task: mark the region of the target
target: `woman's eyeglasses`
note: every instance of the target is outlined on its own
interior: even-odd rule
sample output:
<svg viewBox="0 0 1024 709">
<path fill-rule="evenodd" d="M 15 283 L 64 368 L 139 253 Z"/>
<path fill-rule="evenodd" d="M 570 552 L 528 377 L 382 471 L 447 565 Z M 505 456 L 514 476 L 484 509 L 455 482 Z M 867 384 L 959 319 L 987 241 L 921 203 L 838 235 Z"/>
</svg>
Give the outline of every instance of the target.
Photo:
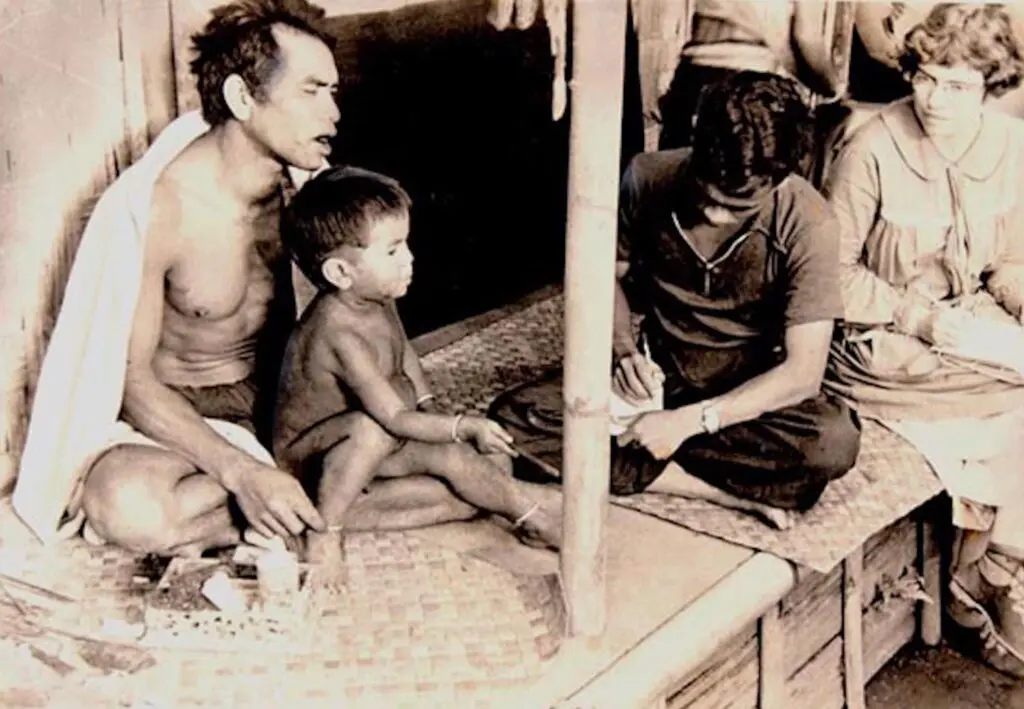
<svg viewBox="0 0 1024 709">
<path fill-rule="evenodd" d="M 981 92 L 984 88 L 984 82 L 975 82 L 945 79 L 938 78 L 922 69 L 918 69 L 912 76 L 910 80 L 912 86 L 915 90 L 929 94 L 935 91 L 941 91 L 952 97 L 973 95 Z"/>
</svg>

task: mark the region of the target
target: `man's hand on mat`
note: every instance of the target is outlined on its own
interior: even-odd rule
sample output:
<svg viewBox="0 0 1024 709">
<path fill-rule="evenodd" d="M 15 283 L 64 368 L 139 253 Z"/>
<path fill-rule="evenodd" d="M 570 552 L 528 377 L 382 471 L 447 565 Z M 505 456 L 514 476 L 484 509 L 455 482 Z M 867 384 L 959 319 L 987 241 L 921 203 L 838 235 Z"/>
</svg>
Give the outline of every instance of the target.
<svg viewBox="0 0 1024 709">
<path fill-rule="evenodd" d="M 324 522 L 298 481 L 292 476 L 274 467 L 259 464 L 236 476 L 228 490 L 233 493 L 243 514 L 255 530 L 266 536 L 279 536 L 283 538 L 300 535 L 307 527 L 319 532 L 324 530 Z"/>
<path fill-rule="evenodd" d="M 643 446 L 658 460 L 667 459 L 688 439 L 702 432 L 699 407 L 687 406 L 675 410 L 654 412 L 643 414 L 623 433 L 617 439 L 620 446 L 635 444 Z"/>
<path fill-rule="evenodd" d="M 466 416 L 462 424 L 462 432 L 467 440 L 473 442 L 480 453 L 487 454 L 501 453 L 515 458 L 516 453 L 513 447 L 514 439 L 501 425 L 494 421 L 476 416 Z"/>
<path fill-rule="evenodd" d="M 622 357 L 617 361 L 613 378 L 612 387 L 615 393 L 631 403 L 635 404 L 652 399 L 664 381 L 664 374 L 660 367 L 641 353 L 637 352 Z"/>
</svg>

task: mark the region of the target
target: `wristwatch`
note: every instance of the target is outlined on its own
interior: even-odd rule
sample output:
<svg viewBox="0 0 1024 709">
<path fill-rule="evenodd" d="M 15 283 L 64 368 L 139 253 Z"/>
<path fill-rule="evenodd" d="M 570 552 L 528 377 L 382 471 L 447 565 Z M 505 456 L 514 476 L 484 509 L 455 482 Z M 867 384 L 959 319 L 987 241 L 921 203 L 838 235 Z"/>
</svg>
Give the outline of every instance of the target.
<svg viewBox="0 0 1024 709">
<path fill-rule="evenodd" d="M 720 428 L 720 416 L 718 407 L 713 404 L 707 404 L 701 410 L 701 416 L 700 418 L 702 427 L 705 433 L 710 434 L 716 433 Z"/>
</svg>

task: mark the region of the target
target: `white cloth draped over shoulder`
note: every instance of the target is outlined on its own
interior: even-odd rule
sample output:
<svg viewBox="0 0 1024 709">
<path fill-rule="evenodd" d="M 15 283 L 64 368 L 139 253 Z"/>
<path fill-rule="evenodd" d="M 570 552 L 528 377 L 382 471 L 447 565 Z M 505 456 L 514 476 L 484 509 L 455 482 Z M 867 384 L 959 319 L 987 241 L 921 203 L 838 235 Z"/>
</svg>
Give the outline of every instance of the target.
<svg viewBox="0 0 1024 709">
<path fill-rule="evenodd" d="M 116 179 L 98 202 L 87 223 L 71 269 L 62 304 L 43 360 L 32 404 L 28 434 L 22 454 L 12 501 L 16 514 L 45 544 L 78 533 L 84 518 L 80 510 L 67 521 L 65 511 L 76 508 L 84 476 L 97 456 L 117 443 L 132 442 L 159 446 L 118 419 L 122 403 L 129 340 L 140 284 L 152 189 L 163 170 L 191 143 L 210 128 L 197 110 L 180 115 L 162 131 L 143 156 Z M 225 421 L 209 421 L 218 433 L 256 457 L 271 462 L 271 456 L 247 430 Z M 307 171 L 291 170 L 291 177 L 297 186 L 312 176 Z"/>
</svg>

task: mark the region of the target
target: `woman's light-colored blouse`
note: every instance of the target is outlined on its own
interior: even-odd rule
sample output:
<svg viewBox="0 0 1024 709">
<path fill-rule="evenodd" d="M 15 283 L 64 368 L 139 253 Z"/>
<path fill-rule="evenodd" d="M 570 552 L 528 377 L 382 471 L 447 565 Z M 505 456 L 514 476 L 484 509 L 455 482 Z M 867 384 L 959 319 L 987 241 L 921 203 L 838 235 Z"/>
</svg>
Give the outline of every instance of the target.
<svg viewBox="0 0 1024 709">
<path fill-rule="evenodd" d="M 892 419 L 927 419 L 994 415 L 1024 405 L 1024 379 L 994 367 L 939 354 L 924 341 L 898 330 L 898 312 L 925 301 L 955 301 L 959 307 L 1001 322 L 1015 322 L 1024 303 L 1024 202 L 1021 185 L 1024 174 L 1024 121 L 986 110 L 978 136 L 961 159 L 951 164 L 936 150 L 917 120 L 910 98 L 889 105 L 860 129 L 833 164 L 824 189 L 838 219 L 840 231 L 841 286 L 845 315 L 845 337 L 833 347 L 827 387 L 852 402 L 864 415 Z"/>
</svg>

